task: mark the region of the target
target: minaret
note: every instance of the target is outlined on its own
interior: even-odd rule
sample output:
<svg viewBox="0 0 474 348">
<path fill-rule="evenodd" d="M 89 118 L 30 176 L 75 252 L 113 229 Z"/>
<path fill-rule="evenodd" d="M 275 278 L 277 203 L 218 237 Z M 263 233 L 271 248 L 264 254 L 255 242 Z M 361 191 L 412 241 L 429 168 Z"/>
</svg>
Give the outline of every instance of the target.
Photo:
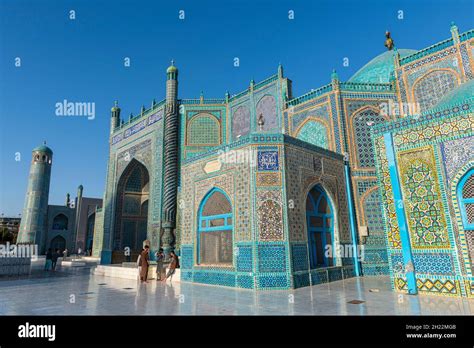
<svg viewBox="0 0 474 348">
<path fill-rule="evenodd" d="M 162 207 L 163 219 L 162 223 L 163 231 L 161 246 L 164 250 L 166 257 L 173 250 L 174 240 L 174 232 L 176 217 L 178 170 L 178 148 L 179 144 L 178 125 L 177 99 L 178 75 L 178 70 L 174 65 L 172 60 L 171 65 L 167 70 L 166 97 L 166 102 L 164 138 L 164 162 L 163 203 Z"/>
<path fill-rule="evenodd" d="M 111 109 L 111 125 L 110 130 L 111 134 L 113 134 L 115 129 L 120 126 L 120 113 L 121 109 L 118 106 L 118 102 L 116 101 L 115 100 L 114 105 Z"/>
<path fill-rule="evenodd" d="M 80 219 L 79 219 L 81 212 L 82 205 L 83 187 L 82 185 L 79 185 L 77 191 L 76 201 L 74 206 L 75 210 L 75 219 L 74 238 L 73 238 L 75 250 L 77 250 L 77 246 L 79 227 L 79 223 Z M 84 244 L 83 249 L 85 249 L 85 245 Z"/>
<path fill-rule="evenodd" d="M 53 152 L 48 146 L 47 148 L 46 143 L 33 149 L 26 195 L 21 224 L 17 241 L 18 243 L 37 244 L 40 248 L 39 252 L 44 253 L 42 242 L 46 235 L 46 224 L 50 183 L 51 172 Z"/>
</svg>

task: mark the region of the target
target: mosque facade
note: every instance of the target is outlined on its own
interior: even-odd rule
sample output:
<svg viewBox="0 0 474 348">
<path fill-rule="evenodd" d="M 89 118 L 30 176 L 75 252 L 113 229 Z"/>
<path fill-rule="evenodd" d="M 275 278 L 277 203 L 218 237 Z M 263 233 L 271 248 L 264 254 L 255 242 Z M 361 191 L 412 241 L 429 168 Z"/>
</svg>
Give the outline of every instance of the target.
<svg viewBox="0 0 474 348">
<path fill-rule="evenodd" d="M 421 50 L 397 49 L 387 34 L 387 51 L 374 58 L 347 81 L 341 81 L 334 70 L 330 82 L 301 96 L 292 96 L 292 84 L 279 65 L 275 74 L 258 83 L 251 81 L 247 89 L 237 94 L 225 93 L 224 98 L 179 99 L 178 94 L 178 69 L 172 64 L 166 72 L 166 97 L 124 120 L 117 104 L 111 110 L 110 145 L 103 208 L 96 210 L 93 252 L 105 264 L 115 264 L 136 258 L 145 243 L 153 250 L 177 251 L 181 258 L 181 281 L 263 290 L 296 288 L 359 276 L 390 275 L 393 289 L 401 292 L 473 297 L 474 281 L 471 265 L 474 247 L 474 165 L 473 121 L 474 30 L 460 33 L 453 23 L 450 37 Z"/>
</svg>

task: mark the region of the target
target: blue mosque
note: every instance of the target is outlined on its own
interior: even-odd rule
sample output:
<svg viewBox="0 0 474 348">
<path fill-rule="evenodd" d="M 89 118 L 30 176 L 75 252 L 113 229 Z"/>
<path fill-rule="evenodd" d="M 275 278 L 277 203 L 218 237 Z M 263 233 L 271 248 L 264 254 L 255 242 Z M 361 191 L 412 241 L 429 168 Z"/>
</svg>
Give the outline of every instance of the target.
<svg viewBox="0 0 474 348">
<path fill-rule="evenodd" d="M 371 60 L 347 81 L 341 81 L 336 71 L 328 72 L 328 83 L 301 96 L 293 96 L 291 82 L 280 64 L 273 75 L 260 82 L 250 81 L 248 88 L 236 94 L 225 93 L 223 98 L 180 99 L 178 91 L 178 69 L 173 63 L 166 71 L 166 97 L 124 120 L 118 102 L 111 108 L 107 176 L 104 197 L 85 216 L 93 216 L 93 233 L 81 239 L 104 266 L 136 259 L 145 243 L 153 250 L 176 251 L 181 258 L 180 281 L 258 290 L 291 289 L 360 276 L 390 275 L 394 291 L 411 294 L 424 293 L 446 296 L 474 297 L 474 120 L 474 30 L 461 33 L 453 23 L 446 39 L 419 50 L 398 48 L 386 32 L 386 51 Z M 19 242 L 42 244 L 42 250 L 51 243 L 43 227 L 54 215 L 48 215 L 48 196 L 52 150 L 43 146 L 34 150 Z M 79 248 L 72 237 L 71 249 Z M 190 77 L 180 76 L 183 84 Z"/>
</svg>

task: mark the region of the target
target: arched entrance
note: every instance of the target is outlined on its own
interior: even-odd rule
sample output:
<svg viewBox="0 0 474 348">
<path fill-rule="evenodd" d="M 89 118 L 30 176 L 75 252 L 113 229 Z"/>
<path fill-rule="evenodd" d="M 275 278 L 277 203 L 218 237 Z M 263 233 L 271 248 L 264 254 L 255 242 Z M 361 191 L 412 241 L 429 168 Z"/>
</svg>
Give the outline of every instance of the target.
<svg viewBox="0 0 474 348">
<path fill-rule="evenodd" d="M 51 242 L 50 246 L 53 252 L 57 249 L 59 249 L 60 253 L 60 254 L 65 250 L 66 246 L 66 242 L 65 238 L 59 235 L 50 240 L 52 241 Z"/>
<path fill-rule="evenodd" d="M 308 247 L 310 259 L 310 268 L 329 267 L 334 265 L 333 257 L 326 255 L 327 246 L 330 246 L 333 253 L 334 253 L 334 216 L 332 207 L 328 196 L 324 189 L 319 185 L 315 185 L 309 192 L 306 201 L 306 215 L 308 238 Z"/>
<path fill-rule="evenodd" d="M 124 171 L 118 183 L 117 192 L 116 214 L 112 258 L 112 263 L 119 263 L 127 261 L 135 261 L 142 248 L 143 243 L 147 238 L 147 223 L 148 209 L 149 187 L 149 173 L 145 166 L 133 158 Z M 130 256 L 125 255 L 125 248 L 129 248 L 130 252 Z"/>
<path fill-rule="evenodd" d="M 92 251 L 93 245 L 94 228 L 95 224 L 95 213 L 92 213 L 88 218 L 87 223 L 87 227 L 85 243 L 85 247 L 87 252 Z"/>
<path fill-rule="evenodd" d="M 198 230 L 197 239 L 198 259 L 196 263 L 206 265 L 233 265 L 233 216 L 231 203 L 225 192 L 217 188 L 213 188 L 202 200 L 198 214 Z"/>
</svg>

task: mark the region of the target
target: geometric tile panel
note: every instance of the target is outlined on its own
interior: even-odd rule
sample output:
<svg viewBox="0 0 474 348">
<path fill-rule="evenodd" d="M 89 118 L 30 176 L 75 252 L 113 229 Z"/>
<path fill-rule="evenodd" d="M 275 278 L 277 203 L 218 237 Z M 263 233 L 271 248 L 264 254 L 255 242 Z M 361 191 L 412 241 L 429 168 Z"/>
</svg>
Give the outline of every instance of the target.
<svg viewBox="0 0 474 348">
<path fill-rule="evenodd" d="M 180 263 L 181 269 L 192 269 L 193 265 L 193 247 L 191 246 L 181 246 L 181 258 Z"/>
<path fill-rule="evenodd" d="M 238 246 L 237 263 L 237 271 L 240 272 L 252 272 L 253 268 L 252 260 L 253 258 L 252 251 L 252 247 L 250 246 Z"/>
<path fill-rule="evenodd" d="M 194 272 L 194 282 L 201 283 L 216 285 L 221 285 L 226 286 L 235 287 L 236 279 L 235 275 L 231 273 L 215 272 L 200 271 L 198 272 Z"/>
<path fill-rule="evenodd" d="M 238 275 L 237 278 L 237 286 L 241 288 L 252 289 L 254 288 L 254 277 L 252 276 L 242 275 Z"/>
<path fill-rule="evenodd" d="M 293 272 L 303 271 L 304 270 L 308 270 L 309 268 L 308 261 L 308 257 L 307 246 L 304 244 L 293 244 L 292 247 L 292 256 L 293 268 Z"/>
<path fill-rule="evenodd" d="M 271 245 L 258 245 L 258 272 L 286 272 L 286 257 L 285 246 L 281 245 Z"/>
<path fill-rule="evenodd" d="M 288 286 L 288 279 L 286 274 L 274 274 L 270 275 L 264 276 L 263 275 L 258 277 L 258 284 L 259 288 L 287 288 Z"/>
<path fill-rule="evenodd" d="M 413 253 L 413 259 L 415 271 L 416 273 L 438 275 L 455 275 L 453 260 L 451 254 L 443 253 L 431 253 L 427 252 L 425 253 Z M 392 261 L 392 265 L 403 265 L 403 259 L 401 254 L 392 254 L 391 257 Z"/>
<path fill-rule="evenodd" d="M 432 248 L 449 248 L 450 244 L 449 242 L 446 222 L 443 211 L 443 207 L 439 190 L 436 166 L 432 147 L 426 147 L 408 152 L 403 152 L 399 154 L 400 176 L 405 204 L 412 245 L 415 249 Z"/>
</svg>

